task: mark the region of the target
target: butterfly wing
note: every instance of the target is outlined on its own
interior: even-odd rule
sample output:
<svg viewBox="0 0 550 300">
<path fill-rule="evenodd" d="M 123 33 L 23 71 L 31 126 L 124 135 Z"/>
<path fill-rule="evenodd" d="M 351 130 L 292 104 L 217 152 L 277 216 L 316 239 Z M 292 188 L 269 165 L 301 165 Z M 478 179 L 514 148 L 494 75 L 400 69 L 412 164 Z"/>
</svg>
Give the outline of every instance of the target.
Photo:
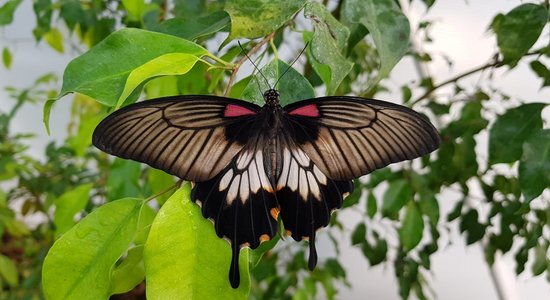
<svg viewBox="0 0 550 300">
<path fill-rule="evenodd" d="M 281 209 L 280 214 L 287 232 L 296 240 L 308 239 L 310 249 L 309 268 L 313 269 L 317 258 L 315 247 L 315 231 L 328 225 L 332 211 L 342 206 L 343 200 L 353 189 L 352 180 L 391 163 L 418 157 L 436 149 L 439 144 L 439 135 L 433 126 L 419 114 L 408 108 L 386 102 L 352 97 L 326 97 L 297 102 L 285 107 L 284 127 L 281 135 L 285 140 L 277 186 L 277 199 Z"/>
<path fill-rule="evenodd" d="M 145 163 L 186 180 L 197 181 L 207 180 L 217 175 L 246 144 L 260 107 L 244 101 L 212 96 L 175 96 L 140 102 L 125 107 L 116 111 L 103 120 L 94 131 L 92 141 L 97 148 L 112 155 Z"/>
<path fill-rule="evenodd" d="M 285 107 L 288 131 L 301 149 L 305 152 L 323 173 L 335 180 L 349 180 L 354 179 L 395 162 L 417 158 L 433 151 L 439 147 L 440 141 L 439 134 L 430 122 L 418 113 L 406 107 L 383 101 L 341 96 L 319 98 L 302 101 Z"/>
<path fill-rule="evenodd" d="M 232 260 L 229 275 L 229 279 L 233 288 L 238 287 L 240 280 L 238 262 L 240 249 L 247 246 L 253 249 L 257 248 L 261 242 L 271 239 L 277 231 L 277 220 L 279 209 L 273 188 L 264 168 L 264 156 L 261 139 L 253 138 L 250 144 L 241 151 L 229 164 L 226 168 L 213 178 L 207 181 L 195 183 L 191 197 L 195 202 L 200 204 L 203 216 L 213 221 L 217 235 L 230 241 L 232 248 Z M 257 137 L 261 138 L 259 130 Z"/>
</svg>

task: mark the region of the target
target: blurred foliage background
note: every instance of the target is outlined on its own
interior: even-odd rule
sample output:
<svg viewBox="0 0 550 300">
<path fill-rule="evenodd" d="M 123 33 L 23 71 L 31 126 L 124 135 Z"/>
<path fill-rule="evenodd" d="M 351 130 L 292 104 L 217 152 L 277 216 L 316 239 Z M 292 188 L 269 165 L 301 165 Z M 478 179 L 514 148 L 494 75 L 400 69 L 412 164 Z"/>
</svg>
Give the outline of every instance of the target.
<svg viewBox="0 0 550 300">
<path fill-rule="evenodd" d="M 164 238 L 181 244 L 191 229 L 181 228 L 182 235 L 172 233 L 185 225 L 212 226 L 179 210 L 173 215 L 188 220 L 168 228 L 166 217 L 156 213 L 168 205 L 175 211 L 168 192 L 145 204 L 143 200 L 175 184 L 174 177 L 131 161 L 111 158 L 91 147 L 91 134 L 97 124 L 109 111 L 137 100 L 177 94 L 216 94 L 258 101 L 258 91 L 252 75 L 236 80 L 236 73 L 246 60 L 234 40 L 246 39 L 245 47 L 270 80 L 279 77 L 279 50 L 297 54 L 307 41 L 310 46 L 294 67 L 303 71 L 287 76 L 288 85 L 279 87 L 282 95 L 295 95 L 294 101 L 309 94 L 309 83 L 319 96 L 352 94 L 370 98 L 390 90 L 384 80 L 403 55 L 412 58 L 420 67 L 437 55 L 409 42 L 412 37 L 423 45 L 431 43 L 430 20 L 424 20 L 412 29 L 397 0 L 293 1 L 113 0 L 33 0 L 36 21 L 33 36 L 59 52 L 72 51 L 80 55 L 69 64 L 61 81 L 60 74 L 40 74 L 33 85 L 24 89 L 6 88 L 10 99 L 1 99 L 0 129 L 0 299 L 37 299 L 46 298 L 96 297 L 122 299 L 157 298 L 167 292 L 160 283 L 172 275 L 155 269 L 148 253 Z M 428 278 L 432 255 L 443 247 L 440 237 L 456 221 L 467 243 L 482 245 L 489 266 L 497 254 L 510 253 L 515 257 L 517 275 L 529 268 L 534 275 L 550 277 L 547 188 L 550 184 L 550 131 L 541 114 L 548 103 L 534 103 L 515 98 L 491 87 L 492 71 L 501 68 L 512 71 L 520 62 L 529 64 L 541 87 L 550 86 L 549 35 L 541 35 L 548 22 L 548 0 L 520 4 L 510 12 L 495 14 L 489 34 L 497 40 L 498 52 L 487 63 L 449 79 L 435 78 L 421 71 L 418 79 L 399 87 L 403 99 L 393 99 L 427 115 L 439 128 L 443 143 L 436 153 L 415 161 L 379 170 L 355 182 L 355 192 L 346 199 L 342 210 L 352 210 L 362 216 L 357 224 L 345 224 L 335 212 L 330 227 L 321 231 L 333 240 L 336 256 L 322 260 L 314 272 L 307 271 L 305 244 L 272 241 L 245 253 L 251 278 L 234 294 L 234 298 L 281 299 L 335 298 L 339 288 L 349 284 L 339 256 L 338 234 L 350 231 L 352 244 L 361 250 L 370 265 L 393 264 L 401 298 L 434 299 Z M 11 133 L 11 124 L 24 105 L 44 105 L 46 126 L 54 103 L 70 92 L 62 101 L 72 101 L 71 117 L 65 142 L 48 144 L 41 160 L 29 154 L 28 142 L 32 135 Z M 0 27 L 9 25 L 22 0 L 0 1 Z M 450 191 L 460 199 L 450 214 L 442 215 L 438 202 Z M 100 232 L 87 248 L 80 253 L 78 236 L 86 228 Z M 180 293 L 210 288 L 207 283 L 182 281 L 173 288 Z M 167 262 L 205 256 L 204 249 L 196 248 L 172 255 Z M 9 45 L 2 48 L 3 66 L 9 70 L 14 53 Z M 197 242 L 225 250 L 213 233 Z M 462 85 L 460 79 L 483 74 L 478 85 Z M 222 260 L 213 274 L 226 280 L 227 264 Z M 103 256 L 84 261 L 81 254 L 100 249 Z M 21 216 L 35 216 L 37 224 L 22 223 Z M 185 202 L 185 187 L 171 198 Z M 442 96 L 436 92 L 451 85 L 453 93 Z M 409 0 L 423 3 L 428 11 L 435 0 Z M 218 261 L 204 257 L 201 266 Z M 59 284 L 66 275 L 72 285 Z M 101 276 L 96 285 L 83 284 Z M 127 210 L 126 219 L 115 213 Z M 232 293 L 228 284 L 220 290 Z M 190 276 L 205 275 L 199 270 Z M 58 238 L 55 250 L 48 252 Z M 189 212 L 197 208 L 189 203 Z"/>
</svg>

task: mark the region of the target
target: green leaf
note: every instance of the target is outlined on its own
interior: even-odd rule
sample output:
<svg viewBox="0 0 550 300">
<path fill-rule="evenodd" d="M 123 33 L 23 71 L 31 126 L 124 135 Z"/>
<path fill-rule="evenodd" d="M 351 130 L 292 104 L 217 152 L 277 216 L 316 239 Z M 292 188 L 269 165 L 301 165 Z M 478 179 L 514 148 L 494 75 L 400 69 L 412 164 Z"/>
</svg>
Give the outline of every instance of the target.
<svg viewBox="0 0 550 300">
<path fill-rule="evenodd" d="M 367 199 L 367 213 L 368 217 L 372 219 L 376 213 L 377 211 L 377 202 L 376 198 L 373 193 L 369 191 Z"/>
<path fill-rule="evenodd" d="M 399 236 L 401 243 L 406 251 L 412 250 L 421 240 L 423 235 L 424 223 L 420 211 L 414 202 L 410 201 L 408 205 L 402 225 L 399 230 Z"/>
<path fill-rule="evenodd" d="M 113 33 L 86 53 L 71 61 L 64 72 L 63 85 L 60 97 L 72 92 L 84 94 L 107 106 L 114 106 L 122 95 L 128 78 L 134 70 L 164 55 L 176 53 L 190 55 L 199 58 L 205 55 L 210 55 L 207 50 L 192 42 L 169 35 L 137 29 L 127 28 Z"/>
<path fill-rule="evenodd" d="M 219 32 L 230 25 L 231 21 L 229 15 L 223 11 L 217 11 L 209 15 L 191 18 L 175 18 L 169 19 L 163 22 L 153 30 L 160 32 L 176 36 L 184 39 L 191 40 Z"/>
<path fill-rule="evenodd" d="M 523 145 L 523 153 L 519 167 L 519 180 L 522 192 L 527 202 L 539 196 L 546 188 L 550 187 L 550 129 L 542 130 L 530 137 Z"/>
<path fill-rule="evenodd" d="M 2 53 L 2 60 L 4 65 L 6 69 L 10 69 L 12 62 L 12 56 L 10 51 L 9 48 L 5 47 L 4 46 Z"/>
<path fill-rule="evenodd" d="M 344 2 L 343 15 L 349 22 L 363 24 L 369 31 L 374 41 L 380 60 L 380 69 L 377 78 L 376 83 L 387 76 L 400 59 L 405 55 L 409 48 L 410 25 L 408 20 L 394 0 L 348 0 Z"/>
<path fill-rule="evenodd" d="M 100 207 L 87 216 L 55 242 L 45 258 L 42 274 L 43 291 L 47 299 L 107 299 L 111 294 L 111 272 L 118 259 L 123 255 L 133 240 L 136 232 L 140 209 L 143 203 L 141 199 L 126 198 L 108 203 Z"/>
<path fill-rule="evenodd" d="M 64 53 L 63 40 L 63 36 L 60 31 L 56 28 L 52 28 L 47 32 L 45 33 L 43 37 L 50 46 L 55 50 L 60 53 Z"/>
<path fill-rule="evenodd" d="M 542 128 L 541 110 L 547 105 L 543 103 L 529 103 L 509 110 L 498 118 L 490 130 L 489 135 L 489 164 L 502 163 L 510 163 L 520 159 L 522 155 L 522 149 L 524 141 Z"/>
<path fill-rule="evenodd" d="M 181 17 L 190 18 L 194 17 L 199 16 L 206 10 L 206 1 L 202 0 L 174 0 L 174 12 L 177 17 Z"/>
<path fill-rule="evenodd" d="M 341 207 L 346 208 L 352 206 L 356 204 L 360 201 L 362 195 L 362 191 L 361 184 L 359 180 L 354 180 L 354 188 L 352 193 L 346 197 L 344 199 L 343 206 Z"/>
<path fill-rule="evenodd" d="M 535 249 L 535 254 L 534 261 L 532 267 L 532 271 L 533 275 L 537 276 L 541 274 L 547 269 L 547 265 L 549 264 L 549 259 L 550 259 L 547 254 L 548 250 L 548 246 L 547 244 L 545 245 L 538 245 Z"/>
<path fill-rule="evenodd" d="M 268 35 L 283 25 L 296 13 L 301 9 L 305 2 L 304 0 L 227 0 L 224 10 L 230 15 L 231 21 L 231 30 L 226 42 L 237 38 L 256 38 Z"/>
<path fill-rule="evenodd" d="M 424 190 L 420 192 L 419 205 L 420 209 L 424 215 L 428 216 L 429 221 L 432 226 L 436 226 L 439 220 L 440 215 L 439 204 L 433 192 L 429 190 Z"/>
<path fill-rule="evenodd" d="M 190 200 L 190 185 L 187 184 L 179 190 L 163 205 L 154 221 L 145 246 L 144 257 L 146 271 L 147 291 L 147 298 L 156 299 L 215 299 L 223 295 L 224 299 L 246 299 L 250 288 L 250 281 L 248 267 L 248 250 L 242 250 L 239 261 L 241 276 L 241 281 L 238 289 L 231 288 L 228 278 L 228 274 L 231 258 L 231 251 L 228 243 L 216 235 L 212 222 L 204 218 L 199 207 Z"/>
<path fill-rule="evenodd" d="M 486 226 L 478 222 L 478 212 L 474 209 L 470 209 L 467 213 L 463 215 L 460 221 L 460 232 L 466 232 L 466 241 L 467 245 L 473 244 L 481 239 L 485 234 Z"/>
<path fill-rule="evenodd" d="M 366 226 L 364 223 L 360 223 L 354 230 L 351 237 L 352 245 L 363 244 L 365 241 L 366 243 Z"/>
<path fill-rule="evenodd" d="M 110 200 L 118 199 L 122 197 L 134 197 L 141 196 L 140 188 L 138 182 L 141 172 L 141 166 L 138 162 L 119 158 L 115 158 L 110 170 L 106 184 L 107 190 L 107 198 Z"/>
<path fill-rule="evenodd" d="M 76 187 L 60 196 L 55 202 L 55 212 L 53 222 L 55 226 L 55 235 L 57 239 L 77 223 L 74 220 L 75 215 L 83 210 L 88 202 L 91 189 L 92 189 L 93 185 L 92 183 L 88 183 Z"/>
<path fill-rule="evenodd" d="M 18 285 L 19 281 L 19 276 L 17 268 L 14 262 L 9 258 L 5 256 L 0 254 L 0 279 L 4 279 L 5 281 L 9 286 L 14 287 Z"/>
<path fill-rule="evenodd" d="M 387 243 L 385 239 L 381 239 L 377 236 L 375 236 L 375 244 L 371 246 L 368 242 L 363 243 L 362 251 L 364 255 L 369 261 L 370 265 L 373 266 L 379 264 L 385 260 L 387 255 L 388 247 Z"/>
<path fill-rule="evenodd" d="M 396 215 L 399 211 L 412 197 L 412 190 L 410 186 L 406 181 L 402 179 L 398 179 L 389 183 L 389 185 L 383 197 L 383 201 L 382 212 L 384 216 L 392 216 Z"/>
<path fill-rule="evenodd" d="M 503 62 L 512 66 L 515 66 L 520 58 L 527 53 L 530 48 L 535 44 L 548 20 L 548 10 L 542 5 L 528 3 L 517 6 L 505 15 L 499 14 L 493 20 L 491 27 L 497 37 L 497 44 L 504 58 Z"/>
<path fill-rule="evenodd" d="M 178 75 L 187 73 L 199 59 L 197 56 L 184 53 L 168 53 L 155 58 L 132 70 L 128 76 L 124 89 L 117 102 L 117 107 L 120 107 L 135 89 L 148 79 L 159 76 Z"/>
<path fill-rule="evenodd" d="M 112 294 L 118 294 L 125 293 L 131 290 L 145 279 L 145 270 L 143 260 L 143 250 L 144 246 L 136 246 L 138 247 L 131 248 L 124 259 L 112 272 L 111 283 L 112 281 L 112 288 L 111 290 Z"/>
<path fill-rule="evenodd" d="M 280 104 L 284 106 L 298 101 L 315 97 L 313 88 L 305 78 L 298 72 L 294 69 L 289 67 L 286 63 L 279 60 L 274 60 L 262 68 L 261 72 L 269 82 L 269 87 L 263 77 L 259 74 L 254 75 L 254 79 L 250 80 L 242 93 L 241 98 L 261 106 L 265 103 L 263 97 L 263 93 L 276 83 L 276 82 L 280 77 L 280 80 L 276 88 L 280 95 Z M 288 69 L 288 72 L 282 77 L 280 76 Z"/>
<path fill-rule="evenodd" d="M 325 83 L 327 87 L 327 94 L 333 94 L 336 90 L 342 81 L 352 69 L 353 64 L 344 57 L 342 53 L 346 46 L 349 35 L 349 29 L 332 16 L 325 6 L 315 2 L 309 2 L 306 6 L 304 13 L 307 18 L 311 19 L 314 25 L 315 31 L 311 40 L 308 51 L 313 68 Z M 330 72 L 322 68 L 328 67 Z M 330 77 L 326 76 L 330 73 Z"/>
<path fill-rule="evenodd" d="M 165 190 L 171 186 L 175 183 L 174 176 L 170 175 L 163 171 L 153 168 L 149 168 L 148 171 L 147 182 L 151 190 L 151 195 L 155 195 Z M 169 197 L 174 193 L 170 192 L 168 193 L 164 193 L 156 197 L 156 201 L 160 204 L 164 204 Z"/>
<path fill-rule="evenodd" d="M 13 16 L 15 11 L 20 4 L 21 4 L 22 0 L 9 0 L 1 7 L 0 8 L 0 26 L 2 26 L 10 24 L 13 22 Z"/>
<path fill-rule="evenodd" d="M 550 86 L 550 70 L 543 64 L 540 61 L 536 60 L 530 63 L 531 68 L 543 81 L 542 87 L 549 86 Z"/>
</svg>

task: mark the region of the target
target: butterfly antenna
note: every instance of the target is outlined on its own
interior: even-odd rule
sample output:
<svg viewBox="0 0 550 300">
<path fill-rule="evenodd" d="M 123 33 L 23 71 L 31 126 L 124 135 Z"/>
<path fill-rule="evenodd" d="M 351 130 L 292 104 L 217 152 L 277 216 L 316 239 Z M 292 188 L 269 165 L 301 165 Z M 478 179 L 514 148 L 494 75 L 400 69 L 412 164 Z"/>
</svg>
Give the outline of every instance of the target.
<svg viewBox="0 0 550 300">
<path fill-rule="evenodd" d="M 301 56 L 306 49 L 309 44 L 309 40 L 305 45 L 304 47 L 296 57 L 287 68 L 281 75 L 277 81 L 276 82 L 274 86 L 276 88 L 278 83 L 289 70 L 293 65 Z"/>
<path fill-rule="evenodd" d="M 239 47 L 240 45 L 241 50 L 248 59 L 252 64 L 261 76 L 262 76 L 266 83 L 269 88 L 271 89 L 271 85 L 270 85 L 268 80 L 267 79 L 256 65 L 251 58 L 250 58 L 245 50 L 241 44 L 239 40 L 238 43 Z M 258 81 L 258 85 L 260 88 L 261 91 L 261 88 Z"/>
</svg>

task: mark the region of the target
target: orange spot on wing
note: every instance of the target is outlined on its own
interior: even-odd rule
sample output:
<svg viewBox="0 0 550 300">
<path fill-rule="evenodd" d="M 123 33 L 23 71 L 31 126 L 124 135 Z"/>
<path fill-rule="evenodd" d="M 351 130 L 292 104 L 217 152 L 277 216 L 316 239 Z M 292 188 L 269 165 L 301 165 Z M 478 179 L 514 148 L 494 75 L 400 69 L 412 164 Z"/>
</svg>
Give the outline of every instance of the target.
<svg viewBox="0 0 550 300">
<path fill-rule="evenodd" d="M 270 211 L 271 216 L 276 220 L 278 219 L 278 216 L 280 212 L 279 208 L 273 207 Z"/>
<path fill-rule="evenodd" d="M 259 239 L 261 243 L 262 242 L 268 241 L 270 240 L 270 236 L 266 234 L 262 234 Z"/>
</svg>

